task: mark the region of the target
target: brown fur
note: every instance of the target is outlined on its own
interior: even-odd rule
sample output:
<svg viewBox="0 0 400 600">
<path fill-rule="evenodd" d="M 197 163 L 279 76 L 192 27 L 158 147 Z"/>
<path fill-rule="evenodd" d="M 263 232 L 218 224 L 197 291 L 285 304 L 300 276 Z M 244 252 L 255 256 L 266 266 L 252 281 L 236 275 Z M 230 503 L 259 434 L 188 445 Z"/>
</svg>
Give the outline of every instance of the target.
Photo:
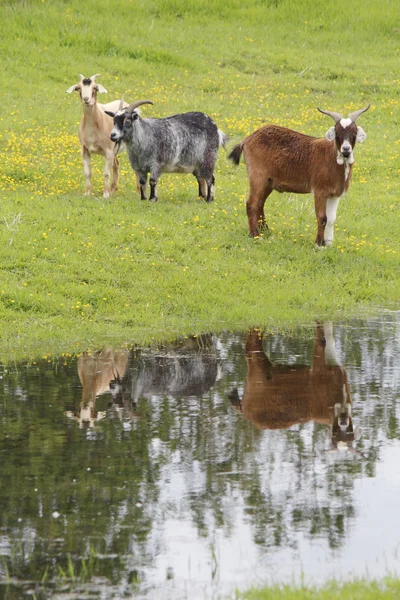
<svg viewBox="0 0 400 600">
<path fill-rule="evenodd" d="M 325 245 L 324 232 L 326 221 L 326 203 L 329 198 L 342 196 L 348 189 L 352 172 L 352 165 L 348 165 L 348 177 L 345 179 L 345 166 L 336 163 L 337 149 L 335 143 L 323 138 L 317 138 L 275 125 L 268 125 L 259 129 L 245 139 L 233 149 L 229 156 L 237 165 L 243 151 L 247 168 L 250 189 L 246 207 L 250 232 L 250 236 L 259 236 L 260 228 L 268 228 L 265 220 L 264 205 L 267 198 L 273 190 L 303 194 L 314 193 L 316 215 L 318 226 L 316 243 L 321 246 Z M 348 129 L 352 134 L 358 130 L 354 122 Z M 338 123 L 336 128 L 339 135 L 345 131 Z"/>
<path fill-rule="evenodd" d="M 251 331 L 248 335 L 246 343 L 246 360 L 248 369 L 242 401 L 233 400 L 232 404 L 241 410 L 244 418 L 252 422 L 260 429 L 273 429 L 286 428 L 292 425 L 314 421 L 331 427 L 333 444 L 337 443 L 339 434 L 338 419 L 338 406 L 351 406 L 350 391 L 346 372 L 340 365 L 328 366 L 325 359 L 325 340 L 322 325 L 316 325 L 313 362 L 311 366 L 301 365 L 273 365 L 263 349 L 262 338 L 258 331 Z M 352 421 L 350 417 L 349 428 L 344 441 L 354 441 Z"/>
</svg>

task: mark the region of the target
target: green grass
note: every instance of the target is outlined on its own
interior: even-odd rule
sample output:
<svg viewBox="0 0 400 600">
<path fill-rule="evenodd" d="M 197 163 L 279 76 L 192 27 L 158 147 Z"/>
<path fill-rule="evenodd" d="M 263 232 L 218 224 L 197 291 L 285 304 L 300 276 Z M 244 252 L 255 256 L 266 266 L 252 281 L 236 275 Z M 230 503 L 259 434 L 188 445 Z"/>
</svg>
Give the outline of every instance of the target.
<svg viewBox="0 0 400 600">
<path fill-rule="evenodd" d="M 399 307 L 400 289 L 399 277 L 399 85 L 400 27 L 397 1 L 356 0 L 350 5 L 342 0 L 295 0 L 203 1 L 118 2 L 10 1 L 0 0 L 0 41 L 2 105 L 0 117 L 0 360 L 77 352 L 110 344 L 148 343 L 185 334 L 255 326 L 272 328 Z M 265 207 L 271 234 L 257 240 L 249 239 L 245 206 L 247 179 L 244 164 L 236 169 L 221 150 L 216 171 L 216 200 L 210 207 L 196 198 L 197 184 L 192 176 L 161 176 L 158 203 L 141 202 L 136 195 L 134 175 L 123 154 L 119 192 L 106 202 L 102 197 L 103 158 L 94 156 L 93 197 L 83 197 L 84 181 L 76 132 L 82 111 L 77 95 L 65 95 L 65 90 L 78 80 L 78 74 L 102 73 L 99 80 L 110 92 L 98 100 L 151 98 L 155 106 L 143 108 L 143 116 L 162 116 L 186 110 L 204 110 L 230 135 L 232 145 L 264 123 L 273 122 L 322 137 L 332 122 L 316 110 L 316 106 L 347 113 L 371 103 L 371 108 L 359 121 L 369 137 L 357 148 L 351 191 L 339 204 L 334 246 L 326 251 L 315 250 L 316 224 L 312 197 L 273 193 Z"/>
<path fill-rule="evenodd" d="M 359 580 L 342 584 L 334 583 L 330 583 L 321 588 L 286 586 L 276 586 L 262 590 L 251 590 L 241 595 L 239 594 L 236 598 L 243 600 L 386 600 L 397 599 L 400 594 L 400 584 L 399 580 L 391 578 L 386 578 L 380 582 L 375 581 Z"/>
</svg>

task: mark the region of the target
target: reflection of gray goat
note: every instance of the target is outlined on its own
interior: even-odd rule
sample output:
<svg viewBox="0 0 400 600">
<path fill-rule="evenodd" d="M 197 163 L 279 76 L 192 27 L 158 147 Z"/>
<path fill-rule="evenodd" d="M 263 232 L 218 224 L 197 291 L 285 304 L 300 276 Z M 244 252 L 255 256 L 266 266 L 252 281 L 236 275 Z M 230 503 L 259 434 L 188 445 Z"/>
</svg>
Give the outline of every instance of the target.
<svg viewBox="0 0 400 600">
<path fill-rule="evenodd" d="M 200 397 L 205 393 L 215 384 L 219 377 L 219 365 L 212 343 L 212 336 L 204 335 L 199 337 L 186 339 L 181 345 L 175 343 L 171 348 L 165 347 L 156 353 L 152 352 L 132 351 L 129 358 L 128 366 L 122 379 L 113 382 L 109 385 L 115 402 L 130 401 L 135 404 L 142 398 L 150 398 L 154 396 L 171 396 L 177 398 Z"/>
<path fill-rule="evenodd" d="M 156 186 L 161 173 L 166 172 L 193 173 L 198 182 L 200 196 L 210 203 L 214 198 L 214 185 L 215 181 L 214 172 L 219 146 L 225 146 L 228 138 L 217 126 L 210 117 L 200 112 L 191 112 L 158 119 L 152 118 L 143 119 L 136 109 L 143 104 L 153 104 L 150 100 L 136 102 L 124 109 L 122 105 L 116 113 L 110 111 L 106 113 L 114 118 L 114 126 L 111 133 L 111 140 L 117 143 L 117 147 L 124 140 L 131 165 L 139 178 L 141 199 L 146 199 L 146 184 L 148 172 L 150 175 L 150 200 L 157 201 Z"/>
</svg>

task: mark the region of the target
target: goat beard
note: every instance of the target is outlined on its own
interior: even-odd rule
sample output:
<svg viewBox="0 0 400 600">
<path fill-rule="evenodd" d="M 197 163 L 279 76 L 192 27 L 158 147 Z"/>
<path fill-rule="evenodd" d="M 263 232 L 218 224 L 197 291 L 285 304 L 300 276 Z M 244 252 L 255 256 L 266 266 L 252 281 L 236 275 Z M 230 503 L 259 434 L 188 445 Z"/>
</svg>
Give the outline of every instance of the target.
<svg viewBox="0 0 400 600">
<path fill-rule="evenodd" d="M 120 141 L 115 142 L 114 149 L 114 156 L 116 156 L 124 149 L 123 146 L 122 140 L 118 140 Z"/>
</svg>

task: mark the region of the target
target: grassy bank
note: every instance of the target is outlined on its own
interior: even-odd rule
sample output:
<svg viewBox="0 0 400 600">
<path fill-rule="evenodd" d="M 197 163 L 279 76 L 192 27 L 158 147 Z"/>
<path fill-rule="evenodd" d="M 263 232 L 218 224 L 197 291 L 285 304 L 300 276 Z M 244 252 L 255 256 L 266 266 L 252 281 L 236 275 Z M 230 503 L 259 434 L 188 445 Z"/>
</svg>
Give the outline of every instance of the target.
<svg viewBox="0 0 400 600">
<path fill-rule="evenodd" d="M 236 328 L 285 326 L 326 317 L 334 318 L 399 306 L 399 139 L 398 132 L 400 28 L 396 1 L 357 0 L 350 9 L 346 1 L 272 1 L 222 1 L 115 2 L 111 11 L 107 2 L 0 2 L 0 83 L 3 94 L 0 122 L 0 360 L 76 351 L 108 344 L 146 343 L 187 333 Z M 197 188 L 193 176 L 161 176 L 158 203 L 141 202 L 136 195 L 134 177 L 124 154 L 119 190 L 108 202 L 102 198 L 102 157 L 94 157 L 93 197 L 83 197 L 84 181 L 76 131 L 82 113 L 78 96 L 64 93 L 82 74 L 102 73 L 99 80 L 110 92 L 100 100 L 151 98 L 155 107 L 143 107 L 143 115 L 160 116 L 187 110 L 204 110 L 230 135 L 232 145 L 264 123 L 273 122 L 322 137 L 333 122 L 316 110 L 317 106 L 346 113 L 371 103 L 371 109 L 359 119 L 369 138 L 357 150 L 351 191 L 339 205 L 334 247 L 322 252 L 314 248 L 316 227 L 312 197 L 273 193 L 265 207 L 271 234 L 257 240 L 249 239 L 244 205 L 247 191 L 246 167 L 234 168 L 221 150 L 216 171 L 216 200 L 210 207 L 196 198 Z"/>
<path fill-rule="evenodd" d="M 385 600 L 398 599 L 400 592 L 400 583 L 397 579 L 387 578 L 380 582 L 374 581 L 356 581 L 343 584 L 333 583 L 327 585 L 320 589 L 309 587 L 292 587 L 286 586 L 274 587 L 263 590 L 252 590 L 238 597 L 242 600 L 350 600 Z"/>
</svg>

